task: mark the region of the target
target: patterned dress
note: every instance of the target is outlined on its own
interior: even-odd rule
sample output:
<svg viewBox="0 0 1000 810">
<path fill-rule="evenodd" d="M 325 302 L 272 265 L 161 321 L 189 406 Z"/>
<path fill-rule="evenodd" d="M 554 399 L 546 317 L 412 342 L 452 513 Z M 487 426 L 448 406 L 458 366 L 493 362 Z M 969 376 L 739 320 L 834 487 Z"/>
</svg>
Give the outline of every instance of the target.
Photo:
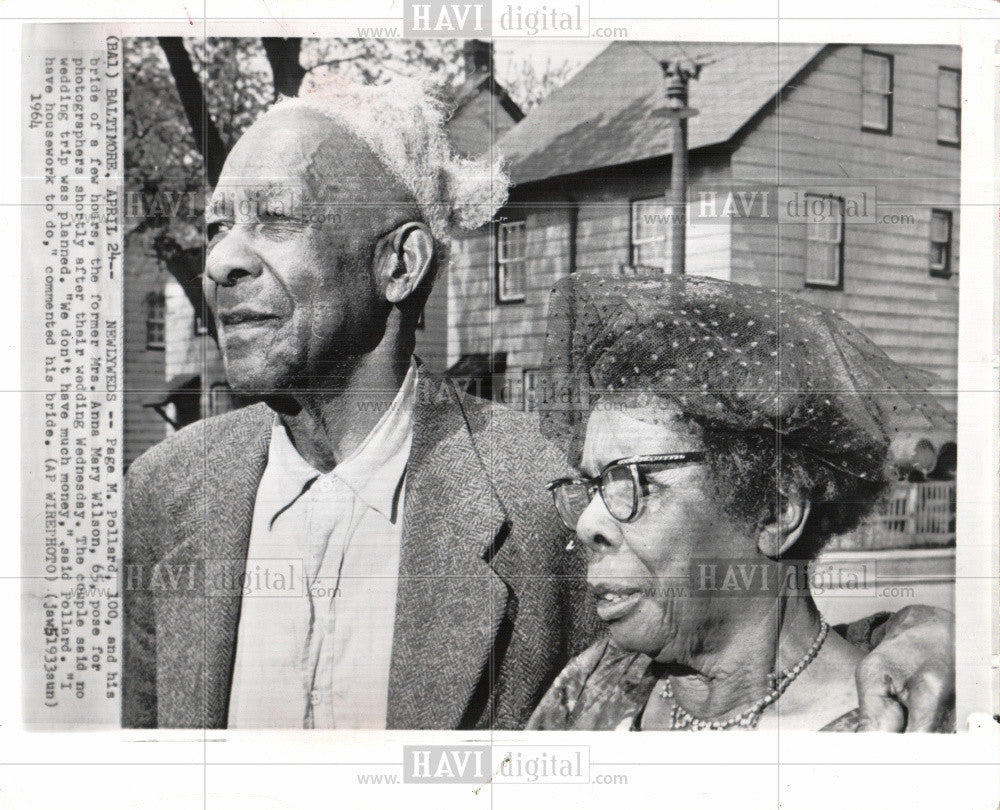
<svg viewBox="0 0 1000 810">
<path fill-rule="evenodd" d="M 644 654 L 622 650 L 609 640 L 599 641 L 570 661 L 556 679 L 531 716 L 527 726 L 528 730 L 639 730 L 641 714 L 658 681 L 651 668 L 652 660 Z M 860 712 L 854 709 L 819 730 L 857 732 Z"/>
</svg>

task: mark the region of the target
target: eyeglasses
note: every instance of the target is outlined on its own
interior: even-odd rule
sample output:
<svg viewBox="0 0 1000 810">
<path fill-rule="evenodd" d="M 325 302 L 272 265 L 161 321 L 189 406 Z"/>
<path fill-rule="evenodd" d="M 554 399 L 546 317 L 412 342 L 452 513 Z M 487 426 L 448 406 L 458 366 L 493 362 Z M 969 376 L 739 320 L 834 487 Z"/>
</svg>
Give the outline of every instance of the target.
<svg viewBox="0 0 1000 810">
<path fill-rule="evenodd" d="M 703 461 L 706 454 L 703 450 L 678 453 L 627 457 L 613 461 L 605 466 L 595 478 L 562 478 L 551 481 L 546 487 L 552 494 L 556 510 L 563 524 L 572 531 L 576 530 L 579 519 L 594 497 L 595 491 L 599 493 L 607 510 L 617 520 L 630 523 L 638 514 L 641 497 L 646 487 L 644 473 L 652 469 Z"/>
</svg>

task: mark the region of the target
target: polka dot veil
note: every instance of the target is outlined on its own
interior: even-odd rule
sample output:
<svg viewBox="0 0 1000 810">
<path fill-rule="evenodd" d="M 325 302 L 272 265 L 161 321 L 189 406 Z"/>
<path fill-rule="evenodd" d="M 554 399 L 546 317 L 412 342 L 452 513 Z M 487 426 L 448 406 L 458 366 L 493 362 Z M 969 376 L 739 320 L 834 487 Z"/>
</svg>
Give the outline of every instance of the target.
<svg viewBox="0 0 1000 810">
<path fill-rule="evenodd" d="M 894 361 L 843 318 L 783 291 L 692 276 L 631 276 L 579 273 L 560 280 L 551 293 L 540 404 L 543 434 L 567 445 L 571 461 L 577 460 L 589 411 L 597 399 L 610 392 L 653 394 L 674 404 L 685 415 L 715 427 L 736 431 L 766 430 L 781 436 L 781 442 L 801 447 L 836 468 L 862 478 L 881 476 L 893 436 L 901 430 L 944 428 L 954 422 L 930 392 L 933 377 Z"/>
</svg>

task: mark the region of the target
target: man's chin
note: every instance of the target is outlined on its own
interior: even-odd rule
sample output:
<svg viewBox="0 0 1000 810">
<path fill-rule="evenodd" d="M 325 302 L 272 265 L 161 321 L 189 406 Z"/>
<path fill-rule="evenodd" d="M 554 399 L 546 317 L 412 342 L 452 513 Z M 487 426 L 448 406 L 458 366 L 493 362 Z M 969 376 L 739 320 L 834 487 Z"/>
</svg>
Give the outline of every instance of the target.
<svg viewBox="0 0 1000 810">
<path fill-rule="evenodd" d="M 284 395 L 287 391 L 287 386 L 281 379 L 250 363 L 228 362 L 226 366 L 226 374 L 228 385 L 234 394 L 244 399 L 265 400 L 271 397 Z"/>
</svg>

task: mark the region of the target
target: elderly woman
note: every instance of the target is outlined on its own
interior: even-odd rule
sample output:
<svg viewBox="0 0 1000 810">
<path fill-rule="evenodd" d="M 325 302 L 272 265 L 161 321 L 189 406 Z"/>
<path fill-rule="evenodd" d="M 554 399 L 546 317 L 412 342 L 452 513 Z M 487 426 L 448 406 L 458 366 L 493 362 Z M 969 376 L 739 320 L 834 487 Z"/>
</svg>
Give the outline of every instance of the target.
<svg viewBox="0 0 1000 810">
<path fill-rule="evenodd" d="M 546 352 L 550 382 L 542 406 L 543 429 L 552 438 L 567 438 L 585 476 L 551 482 L 556 509 L 587 561 L 587 579 L 610 635 L 567 664 L 532 716 L 529 729 L 754 729 L 854 730 L 857 725 L 855 670 L 865 651 L 830 630 L 809 592 L 809 564 L 832 536 L 852 530 L 871 511 L 891 480 L 886 456 L 895 426 L 947 419 L 920 382 L 839 317 L 773 290 L 692 277 L 628 278 L 578 275 L 564 280 L 553 292 Z"/>
</svg>

